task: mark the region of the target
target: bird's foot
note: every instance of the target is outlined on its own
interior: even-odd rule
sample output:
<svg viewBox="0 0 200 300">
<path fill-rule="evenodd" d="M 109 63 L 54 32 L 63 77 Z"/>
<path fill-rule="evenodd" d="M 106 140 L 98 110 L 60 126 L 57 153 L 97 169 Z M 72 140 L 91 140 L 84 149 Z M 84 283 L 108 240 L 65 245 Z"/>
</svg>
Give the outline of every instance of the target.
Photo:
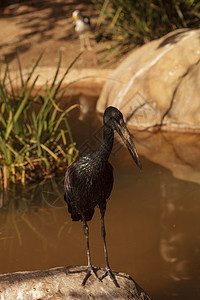
<svg viewBox="0 0 200 300">
<path fill-rule="evenodd" d="M 102 282 L 102 279 L 98 277 L 97 272 L 99 269 L 94 267 L 91 265 L 89 266 L 88 266 L 86 275 L 82 283 L 83 287 L 85 285 L 88 279 L 92 274 L 93 273 L 97 279 L 101 282 Z"/>
<path fill-rule="evenodd" d="M 115 285 L 115 286 L 119 288 L 120 287 L 113 272 L 110 268 L 106 268 L 106 270 L 104 274 L 100 277 L 100 280 L 102 280 L 107 276 L 109 276 Z"/>
</svg>

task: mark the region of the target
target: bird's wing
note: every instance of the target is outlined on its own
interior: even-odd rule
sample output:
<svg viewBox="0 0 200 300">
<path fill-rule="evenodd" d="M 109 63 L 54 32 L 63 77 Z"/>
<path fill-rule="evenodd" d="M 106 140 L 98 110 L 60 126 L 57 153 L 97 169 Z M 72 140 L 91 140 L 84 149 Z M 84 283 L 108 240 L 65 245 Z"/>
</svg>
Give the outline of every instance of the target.
<svg viewBox="0 0 200 300">
<path fill-rule="evenodd" d="M 65 177 L 64 184 L 65 192 L 64 199 L 67 203 L 68 207 L 68 210 L 71 215 L 71 217 L 73 221 L 77 221 L 81 220 L 81 216 L 80 212 L 79 203 L 77 202 L 78 196 L 76 190 L 75 182 L 74 177 L 76 177 L 75 174 L 75 170 L 77 169 L 71 168 L 69 167 L 66 172 Z"/>
</svg>

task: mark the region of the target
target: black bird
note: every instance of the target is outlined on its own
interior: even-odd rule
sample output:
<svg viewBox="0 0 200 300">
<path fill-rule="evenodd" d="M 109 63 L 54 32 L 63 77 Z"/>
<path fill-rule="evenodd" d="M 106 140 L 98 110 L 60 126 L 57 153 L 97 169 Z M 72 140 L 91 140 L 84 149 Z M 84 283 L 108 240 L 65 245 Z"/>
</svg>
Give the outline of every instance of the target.
<svg viewBox="0 0 200 300">
<path fill-rule="evenodd" d="M 66 172 L 64 185 L 65 189 L 65 200 L 68 205 L 68 210 L 73 221 L 77 221 L 81 220 L 83 223 L 83 227 L 86 239 L 87 249 L 88 266 L 87 273 L 82 283 L 84 286 L 92 272 L 100 281 L 108 275 L 110 276 L 116 286 L 119 287 L 118 283 L 109 265 L 107 247 L 106 248 L 104 217 L 106 209 L 106 201 L 110 196 L 113 186 L 113 170 L 112 166 L 108 161 L 113 146 L 114 138 L 114 129 L 119 134 L 127 147 L 132 157 L 139 168 L 141 169 L 140 161 L 135 147 L 128 130 L 124 122 L 122 113 L 117 108 L 110 106 L 105 111 L 103 117 L 103 136 L 101 144 L 96 151 L 78 159 L 68 168 Z M 106 264 L 105 274 L 99 279 L 97 272 L 99 269 L 92 266 L 89 245 L 89 231 L 87 221 L 91 221 L 96 206 L 99 207 L 101 215 L 101 232 L 104 243 L 104 248 Z"/>
</svg>

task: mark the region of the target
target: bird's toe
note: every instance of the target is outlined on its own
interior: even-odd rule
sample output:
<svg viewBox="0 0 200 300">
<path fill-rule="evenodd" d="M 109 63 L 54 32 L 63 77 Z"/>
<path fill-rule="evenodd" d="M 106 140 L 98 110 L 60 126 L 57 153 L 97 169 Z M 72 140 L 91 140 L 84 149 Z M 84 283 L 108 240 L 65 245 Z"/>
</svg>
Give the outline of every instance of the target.
<svg viewBox="0 0 200 300">
<path fill-rule="evenodd" d="M 85 285 L 88 279 L 92 274 L 93 273 L 97 279 L 101 282 L 102 282 L 102 279 L 98 277 L 97 271 L 98 273 L 99 268 L 96 268 L 91 265 L 91 266 L 88 267 L 86 272 L 87 272 L 84 279 L 82 283 L 83 287 Z"/>
<path fill-rule="evenodd" d="M 115 286 L 119 288 L 120 287 L 117 281 L 116 277 L 113 272 L 109 267 L 108 269 L 106 269 L 105 273 L 102 275 L 100 279 L 102 280 L 106 277 L 109 276 L 115 285 Z"/>
</svg>

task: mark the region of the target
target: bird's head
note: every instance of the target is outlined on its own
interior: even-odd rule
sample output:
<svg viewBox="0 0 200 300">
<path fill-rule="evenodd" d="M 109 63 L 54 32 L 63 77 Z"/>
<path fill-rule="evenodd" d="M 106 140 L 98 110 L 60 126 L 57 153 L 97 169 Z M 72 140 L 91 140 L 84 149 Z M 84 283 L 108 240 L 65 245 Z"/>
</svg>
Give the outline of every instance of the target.
<svg viewBox="0 0 200 300">
<path fill-rule="evenodd" d="M 130 134 L 125 124 L 122 113 L 115 107 L 111 106 L 107 107 L 104 113 L 103 119 L 104 123 L 104 125 L 112 129 L 117 131 L 118 135 L 119 134 L 126 146 L 135 162 L 140 169 L 142 168 L 136 149 Z"/>
<path fill-rule="evenodd" d="M 75 10 L 72 14 L 72 16 L 75 21 L 79 20 L 81 13 L 79 10 Z"/>
<path fill-rule="evenodd" d="M 124 123 L 123 119 L 123 115 L 122 114 L 116 107 L 110 106 L 108 107 L 107 107 L 104 113 L 103 120 L 104 120 L 104 124 L 109 127 L 113 129 L 113 130 L 117 130 L 118 125 L 121 121 L 122 122 Z"/>
</svg>

